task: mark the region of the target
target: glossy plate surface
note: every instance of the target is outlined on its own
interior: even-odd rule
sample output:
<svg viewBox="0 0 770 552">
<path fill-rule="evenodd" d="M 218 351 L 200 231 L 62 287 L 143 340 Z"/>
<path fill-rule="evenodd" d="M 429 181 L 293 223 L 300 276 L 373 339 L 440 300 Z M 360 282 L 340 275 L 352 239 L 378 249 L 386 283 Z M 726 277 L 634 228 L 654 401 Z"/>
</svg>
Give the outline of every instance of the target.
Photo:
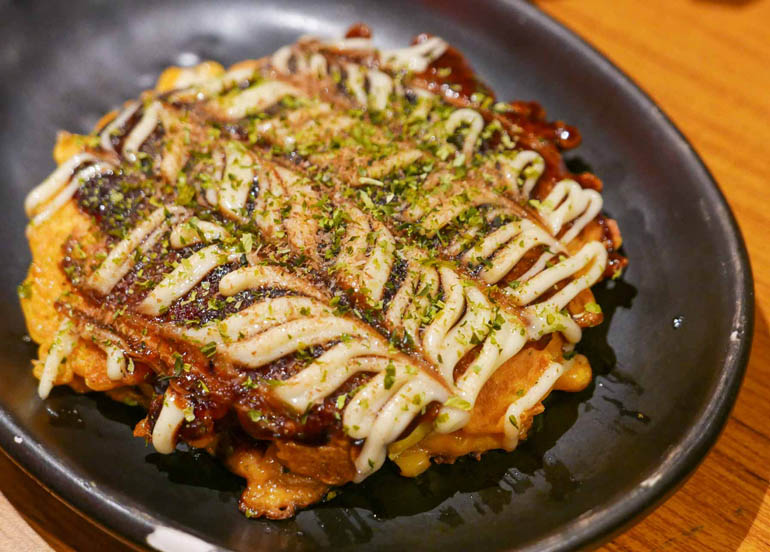
<svg viewBox="0 0 770 552">
<path fill-rule="evenodd" d="M 597 543 L 637 519 L 682 482 L 716 439 L 740 386 L 751 340 L 753 296 L 748 258 L 735 222 L 712 179 L 686 141 L 652 102 L 599 54 L 528 4 L 510 1 L 438 2 L 254 2 L 108 2 L 94 1 L 0 3 L 0 206 L 0 237 L 5 253 L 0 269 L 0 446 L 29 472 L 88 517 L 137 544 L 160 525 L 188 532 L 220 548 L 239 550 L 345 549 L 365 545 L 385 549 L 489 550 L 511 548 L 560 550 Z M 184 452 L 162 457 L 130 434 L 141 413 L 97 396 L 78 396 L 60 388 L 45 402 L 38 401 L 29 367 L 35 348 L 23 340 L 25 330 L 15 291 L 29 263 L 22 203 L 25 193 L 52 170 L 51 150 L 57 128 L 86 133 L 101 115 L 151 85 L 163 67 L 200 58 L 230 62 L 267 54 L 305 33 L 336 38 L 359 19 L 371 25 L 380 46 L 406 45 L 414 34 L 425 31 L 440 35 L 466 53 L 477 72 L 504 98 L 538 99 L 550 116 L 578 126 L 585 144 L 567 157 L 577 166 L 587 162 L 604 181 L 606 210 L 620 223 L 631 264 L 623 279 L 602 284 L 595 292 L 607 316 L 604 325 L 587 332 L 581 345 L 599 374 L 588 390 L 576 395 L 554 394 L 534 436 L 513 454 L 488 453 L 481 462 L 465 459 L 452 466 L 437 466 L 415 480 L 403 479 L 388 466 L 359 486 L 345 489 L 338 498 L 282 522 L 245 520 L 236 507 L 241 482 L 205 455 Z M 209 550 L 208 545 L 172 547 L 166 549 Z"/>
</svg>

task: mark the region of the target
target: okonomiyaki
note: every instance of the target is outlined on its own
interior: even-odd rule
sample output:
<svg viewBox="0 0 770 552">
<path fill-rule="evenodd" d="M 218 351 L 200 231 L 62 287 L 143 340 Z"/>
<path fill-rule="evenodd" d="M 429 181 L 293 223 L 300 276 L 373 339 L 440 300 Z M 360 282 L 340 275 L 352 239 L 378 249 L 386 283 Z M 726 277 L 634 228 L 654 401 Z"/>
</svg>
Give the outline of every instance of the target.
<svg viewBox="0 0 770 552">
<path fill-rule="evenodd" d="M 133 431 L 164 455 L 181 444 L 208 451 L 247 482 L 239 505 L 246 516 L 284 518 L 327 497 L 333 488 L 365 479 L 390 458 L 405 476 L 415 477 L 432 465 L 495 449 L 513 450 L 527 435 L 549 392 L 584 390 L 592 376 L 588 359 L 574 351 L 584 329 L 603 322 L 590 287 L 606 277 L 618 277 L 626 264 L 616 222 L 602 214 L 602 183 L 594 174 L 568 172 L 561 153 L 580 144 L 578 131 L 562 122 L 549 122 L 538 103 L 500 101 L 474 74 L 461 54 L 439 37 L 420 34 L 411 45 L 393 50 L 376 49 L 367 26 L 357 25 L 336 42 L 305 37 L 265 58 L 241 62 L 227 69 L 214 62 L 163 71 L 156 87 L 103 118 L 89 136 L 60 132 L 53 154 L 59 167 L 26 197 L 27 235 L 34 260 L 19 291 L 31 338 L 39 344 L 39 359 L 33 362 L 41 399 L 55 386 L 66 385 L 78 392 L 102 391 L 116 400 L 145 407 L 147 415 Z"/>
</svg>

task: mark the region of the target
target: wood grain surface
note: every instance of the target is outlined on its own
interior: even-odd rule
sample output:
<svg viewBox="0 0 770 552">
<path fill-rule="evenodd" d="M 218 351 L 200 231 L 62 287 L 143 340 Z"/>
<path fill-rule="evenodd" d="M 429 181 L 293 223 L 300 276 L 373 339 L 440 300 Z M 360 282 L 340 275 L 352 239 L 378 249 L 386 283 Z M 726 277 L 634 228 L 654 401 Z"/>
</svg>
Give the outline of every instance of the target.
<svg viewBox="0 0 770 552">
<path fill-rule="evenodd" d="M 739 221 L 749 248 L 756 285 L 756 325 L 753 349 L 745 381 L 736 406 L 716 446 L 689 481 L 675 495 L 643 521 L 604 547 L 610 551 L 677 551 L 770 550 L 770 338 L 766 313 L 770 307 L 770 206 L 766 203 L 770 182 L 770 0 L 539 0 L 536 4 L 595 45 L 648 92 L 691 141 L 717 179 Z M 91 550 L 125 551 L 130 549 L 81 518 L 40 487 L 0 453 L 0 519 L 0 551 Z"/>
</svg>

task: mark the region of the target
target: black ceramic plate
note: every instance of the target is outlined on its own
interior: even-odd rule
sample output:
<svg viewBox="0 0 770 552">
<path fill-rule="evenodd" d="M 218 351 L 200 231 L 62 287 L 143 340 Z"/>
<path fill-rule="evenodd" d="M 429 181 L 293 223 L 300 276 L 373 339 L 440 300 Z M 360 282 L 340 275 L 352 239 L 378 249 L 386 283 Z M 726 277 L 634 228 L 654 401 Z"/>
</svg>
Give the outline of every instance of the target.
<svg viewBox="0 0 770 552">
<path fill-rule="evenodd" d="M 0 170 L 1 240 L 6 251 L 0 270 L 0 329 L 2 336 L 0 399 L 0 446 L 31 474 L 88 517 L 132 542 L 165 542 L 168 550 L 209 550 L 199 540 L 174 548 L 166 528 L 176 528 L 222 548 L 241 550 L 347 549 L 363 545 L 379 549 L 528 549 L 561 550 L 598 543 L 629 524 L 669 494 L 697 465 L 718 435 L 738 391 L 749 350 L 752 328 L 753 293 L 747 256 L 736 224 L 713 180 L 689 145 L 649 98 L 593 49 L 528 4 L 502 0 L 364 3 L 255 1 L 92 2 L 0 2 Z M 623 279 L 602 284 L 596 293 L 607 315 L 604 325 L 586 332 L 583 346 L 599 376 L 587 391 L 573 395 L 554 394 L 534 436 L 513 454 L 489 453 L 479 462 L 464 459 L 451 466 L 437 466 L 415 480 L 403 479 L 387 467 L 360 486 L 344 490 L 338 498 L 282 522 L 246 520 L 235 508 L 241 482 L 205 455 L 183 452 L 161 457 L 130 434 L 141 413 L 99 397 L 58 390 L 45 402 L 38 401 L 28 363 L 35 349 L 23 340 L 25 330 L 15 291 L 29 263 L 22 199 L 54 167 L 49 154 L 57 128 L 88 132 L 100 115 L 150 86 L 164 66 L 212 58 L 226 63 L 266 54 L 308 32 L 336 38 L 358 19 L 370 23 L 381 46 L 402 45 L 422 30 L 443 36 L 467 54 L 476 70 L 504 98 L 537 99 L 552 116 L 579 126 L 585 141 L 570 163 L 589 164 L 604 181 L 606 209 L 620 222 L 631 264 Z"/>
</svg>

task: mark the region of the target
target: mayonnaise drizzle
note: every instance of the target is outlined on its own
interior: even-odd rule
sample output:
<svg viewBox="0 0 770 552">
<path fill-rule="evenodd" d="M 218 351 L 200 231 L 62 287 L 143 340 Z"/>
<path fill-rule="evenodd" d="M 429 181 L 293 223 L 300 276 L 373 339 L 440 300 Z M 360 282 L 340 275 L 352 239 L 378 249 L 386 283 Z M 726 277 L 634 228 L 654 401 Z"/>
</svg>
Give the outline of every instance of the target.
<svg viewBox="0 0 770 552">
<path fill-rule="evenodd" d="M 175 93 L 171 96 L 171 100 L 178 100 L 189 101 L 219 94 L 233 87 L 248 84 L 254 77 L 258 68 L 249 63 L 228 69 L 224 74 L 215 77 L 207 76 L 195 67 L 181 69 L 175 83 Z"/>
<path fill-rule="evenodd" d="M 387 107 L 391 93 L 395 92 L 392 78 L 386 74 L 375 69 L 370 69 L 366 76 L 370 87 L 369 96 L 369 105 L 376 111 L 382 111 Z"/>
<path fill-rule="evenodd" d="M 478 356 L 457 380 L 454 385 L 455 396 L 466 404 L 469 408 L 462 408 L 444 405 L 440 411 L 436 424 L 437 431 L 444 433 L 449 433 L 460 429 L 467 424 L 470 419 L 470 410 L 475 406 L 476 400 L 483 387 L 496 370 L 505 362 L 517 354 L 531 338 L 517 318 L 501 310 L 500 315 L 503 319 L 499 329 L 489 331 L 489 337 L 484 340 L 482 348 Z"/>
<path fill-rule="evenodd" d="M 287 290 L 321 300 L 325 297 L 318 289 L 310 284 L 304 279 L 280 267 L 259 264 L 255 266 L 245 267 L 236 270 L 225 275 L 220 282 L 219 287 L 221 293 L 226 296 L 231 296 L 247 289 L 272 288 Z"/>
<path fill-rule="evenodd" d="M 359 104 L 375 111 L 381 111 L 387 108 L 391 94 L 404 95 L 404 88 L 385 72 L 356 63 L 347 62 L 340 65 L 345 74 L 344 83 L 352 98 Z M 313 52 L 309 54 L 289 45 L 281 48 L 274 53 L 270 59 L 270 65 L 278 72 L 286 75 L 293 74 L 309 74 L 316 78 L 324 78 L 330 74 L 330 67 L 324 54 Z M 433 60 L 441 55 L 447 46 L 441 39 L 432 38 L 425 42 L 408 48 L 382 52 L 381 54 L 388 68 L 394 70 L 417 70 L 422 67 L 426 68 Z M 373 49 L 369 39 L 348 39 L 334 44 L 333 49 L 350 50 Z M 435 97 L 425 90 L 415 90 L 416 94 L 421 97 Z"/>
<path fill-rule="evenodd" d="M 258 302 L 230 316 L 225 320 L 213 322 L 200 328 L 193 328 L 181 330 L 181 334 L 188 339 L 202 345 L 212 342 L 218 344 L 225 344 L 250 337 L 274 326 L 283 324 L 289 321 L 309 316 L 313 317 L 331 314 L 331 310 L 322 303 L 312 298 L 293 296 L 273 298 Z"/>
<path fill-rule="evenodd" d="M 106 342 L 102 343 L 97 341 L 97 345 L 104 351 L 107 357 L 106 370 L 109 379 L 114 381 L 122 379 L 128 372 L 127 363 L 124 352 L 122 349 L 111 342 Z"/>
<path fill-rule="evenodd" d="M 407 149 L 398 152 L 386 158 L 375 161 L 365 169 L 369 178 L 376 179 L 381 178 L 397 170 L 407 167 L 423 157 L 423 153 L 417 149 Z"/>
<path fill-rule="evenodd" d="M 88 153 L 79 153 L 71 157 L 54 170 L 45 180 L 31 191 L 25 199 L 25 210 L 27 215 L 32 218 L 31 224 L 36 225 L 47 219 L 73 197 L 79 186 L 85 181 L 110 172 L 114 170 L 114 166 Z M 76 169 L 87 163 L 91 163 L 76 173 Z"/>
<path fill-rule="evenodd" d="M 461 124 L 465 124 L 469 125 L 469 129 L 464 141 L 462 150 L 466 164 L 470 162 L 478 139 L 484 127 L 484 120 L 482 116 L 479 112 L 469 108 L 462 108 L 454 111 L 447 119 L 445 123 L 446 131 L 449 135 L 453 134 Z"/>
<path fill-rule="evenodd" d="M 161 410 L 154 426 L 151 438 L 152 443 L 157 452 L 164 454 L 170 454 L 176 449 L 176 435 L 185 420 L 185 416 L 184 409 L 178 406 L 177 402 L 184 402 L 183 398 L 179 396 L 169 387 L 165 393 Z"/>
<path fill-rule="evenodd" d="M 490 264 L 486 265 L 479 274 L 482 279 L 491 284 L 497 283 L 513 269 L 528 251 L 539 245 L 545 245 L 556 251 L 562 251 L 563 249 L 560 243 L 537 225 L 527 220 L 522 220 L 509 223 L 489 234 L 476 246 L 470 249 L 463 255 L 462 260 L 468 264 L 473 265 L 489 258 L 494 252 L 495 256 L 490 258 Z"/>
<path fill-rule="evenodd" d="M 276 70 L 281 73 L 287 74 L 290 73 L 289 63 L 294 54 L 292 45 L 285 45 L 277 50 L 271 57 L 271 66 Z"/>
<path fill-rule="evenodd" d="M 342 242 L 341 251 L 337 259 L 336 266 L 341 278 L 345 279 L 351 288 L 364 294 L 373 302 L 379 301 L 382 297 L 384 290 L 394 259 L 395 241 L 390 231 L 381 224 L 371 220 L 361 211 L 351 206 L 347 212 L 351 219 L 346 228 L 346 234 Z M 368 239 L 373 236 L 373 245 L 369 248 Z"/>
<path fill-rule="evenodd" d="M 73 324 L 69 319 L 65 319 L 59 326 L 51 346 L 46 357 L 43 369 L 38 386 L 38 394 L 41 399 L 47 398 L 52 388 L 58 374 L 59 367 L 71 353 L 78 340 L 78 337 L 74 330 Z"/>
<path fill-rule="evenodd" d="M 101 161 L 97 161 L 74 174 L 65 187 L 60 189 L 59 193 L 38 212 L 35 214 L 30 223 L 32 226 L 37 225 L 45 221 L 71 199 L 80 186 L 85 182 L 99 176 L 110 173 L 114 170 L 114 166 L 108 163 Z"/>
<path fill-rule="evenodd" d="M 251 87 L 228 99 L 224 104 L 224 113 L 227 118 L 233 120 L 241 119 L 249 115 L 260 111 L 278 102 L 282 98 L 286 96 L 304 97 L 306 95 L 295 87 L 288 84 L 276 81 L 267 81 Z"/>
<path fill-rule="evenodd" d="M 169 242 L 173 248 L 179 249 L 200 243 L 207 243 L 228 238 L 230 235 L 225 228 L 218 224 L 201 220 L 194 217 L 182 223 L 177 225 L 173 228 L 169 238 Z"/>
<path fill-rule="evenodd" d="M 574 279 L 546 301 L 547 305 L 552 305 L 555 310 L 561 310 L 581 291 L 588 288 L 598 281 L 605 269 L 607 261 L 607 251 L 600 242 L 590 242 L 585 245 L 574 255 L 565 259 L 542 271 L 514 289 L 506 288 L 508 294 L 516 304 L 523 306 L 529 304 L 559 282 L 580 273 L 578 277 Z"/>
<path fill-rule="evenodd" d="M 296 375 L 287 380 L 276 390 L 275 394 L 294 407 L 296 411 L 303 412 L 312 404 L 329 395 L 354 374 L 363 371 L 374 371 L 372 364 L 362 361 L 360 357 L 380 357 L 386 360 L 391 354 L 387 345 L 378 340 L 363 338 L 339 343 L 311 362 L 309 366 Z M 377 371 L 381 371 L 384 367 L 380 366 Z"/>
<path fill-rule="evenodd" d="M 124 140 L 122 151 L 124 156 L 130 161 L 136 161 L 139 150 L 144 143 L 157 126 L 160 119 L 160 113 L 163 108 L 159 101 L 153 101 L 145 110 L 139 122 L 133 128 Z"/>
<path fill-rule="evenodd" d="M 310 73 L 319 78 L 325 77 L 328 73 L 328 64 L 325 57 L 319 53 L 315 53 L 310 56 L 308 64 L 308 68 Z"/>
<path fill-rule="evenodd" d="M 328 49 L 339 50 L 360 50 L 358 51 L 374 50 L 373 42 L 369 38 L 357 37 L 352 38 L 347 38 L 339 40 L 329 41 L 322 44 L 322 46 Z"/>
<path fill-rule="evenodd" d="M 397 71 L 411 71 L 419 73 L 425 71 L 430 64 L 441 56 L 448 49 L 448 44 L 439 37 L 432 37 L 422 42 L 409 47 L 382 51 L 380 55 L 385 65 L 390 69 Z"/>
<path fill-rule="evenodd" d="M 507 185 L 507 190 L 516 197 L 520 196 L 528 199 L 531 193 L 545 169 L 545 163 L 541 155 L 535 151 L 527 150 L 515 152 L 512 159 L 507 155 L 501 155 L 497 158 L 503 170 L 503 178 Z"/>
<path fill-rule="evenodd" d="M 63 163 L 49 176 L 44 181 L 29 192 L 25 199 L 25 209 L 27 216 L 32 217 L 36 209 L 49 200 L 65 186 L 72 176 L 75 170 L 86 161 L 97 161 L 93 155 L 86 153 L 80 153 L 71 157 Z"/>
<path fill-rule="evenodd" d="M 398 387 L 398 391 L 382 408 L 372 424 L 369 418 L 356 424 L 363 429 L 368 430 L 367 438 L 355 463 L 358 472 L 355 481 L 359 482 L 381 467 L 386 457 L 386 449 L 384 445 L 395 441 L 414 418 L 428 404 L 433 401 L 444 402 L 448 397 L 447 391 L 426 373 L 422 372 Z M 347 408 L 342 422 L 348 427 L 352 427 Z M 374 378 L 379 384 L 379 377 L 382 373 Z M 396 387 L 395 383 L 391 389 Z"/>
<path fill-rule="evenodd" d="M 100 133 L 100 143 L 102 148 L 106 151 L 115 151 L 111 140 L 112 136 L 116 134 L 138 110 L 141 106 L 141 103 L 137 101 L 131 101 L 117 115 Z"/>
<path fill-rule="evenodd" d="M 347 88 L 359 104 L 363 105 L 367 105 L 367 95 L 364 89 L 365 81 L 365 76 L 361 66 L 358 64 L 348 63 L 343 66 L 347 74 L 346 83 Z"/>
<path fill-rule="evenodd" d="M 599 214 L 603 205 L 602 196 L 596 190 L 582 188 L 578 183 L 572 180 L 562 180 L 556 184 L 546 198 L 540 204 L 538 212 L 548 225 L 552 235 L 558 235 L 566 223 L 573 223 L 567 232 L 560 238 L 562 242 L 568 243 L 574 239 L 587 224 Z"/>
<path fill-rule="evenodd" d="M 400 329 L 415 342 L 419 339 L 419 331 L 423 324 L 423 320 L 432 302 L 439 294 L 440 280 L 438 272 L 435 268 L 422 265 L 415 256 L 408 260 L 406 277 L 391 301 L 385 315 L 385 319 L 388 325 L 394 330 Z"/>
<path fill-rule="evenodd" d="M 106 296 L 122 278 L 129 272 L 136 262 L 134 252 L 142 245 L 145 252 L 152 248 L 169 227 L 169 218 L 173 221 L 187 213 L 184 209 L 174 206 L 157 208 L 147 219 L 139 224 L 130 232 L 128 236 L 115 245 L 100 266 L 88 277 L 87 286 Z"/>
<path fill-rule="evenodd" d="M 151 316 L 158 316 L 163 312 L 175 301 L 186 294 L 215 268 L 233 259 L 233 254 L 223 251 L 218 245 L 212 245 L 193 253 L 190 257 L 184 258 L 173 271 L 162 279 L 136 308 L 138 312 Z"/>
<path fill-rule="evenodd" d="M 310 319 L 301 319 L 288 322 L 284 325 L 267 330 L 247 341 L 226 345 L 225 351 L 231 359 L 251 368 L 257 368 L 303 348 L 309 346 L 319 345 L 346 336 L 360 337 L 364 335 L 360 326 L 350 320 L 332 316 L 323 316 Z"/>
<path fill-rule="evenodd" d="M 552 362 L 540 376 L 536 383 L 521 397 L 514 401 L 508 408 L 503 418 L 505 439 L 504 444 L 506 450 L 512 450 L 516 448 L 519 440 L 522 414 L 534 407 L 545 398 L 561 375 L 565 373 L 570 365 L 569 361 L 563 364 Z"/>
<path fill-rule="evenodd" d="M 241 221 L 245 220 L 243 212 L 255 174 L 254 161 L 243 145 L 234 141 L 228 141 L 225 146 L 225 164 L 222 179 L 217 189 L 218 204 L 221 212 L 231 218 Z"/>
</svg>

